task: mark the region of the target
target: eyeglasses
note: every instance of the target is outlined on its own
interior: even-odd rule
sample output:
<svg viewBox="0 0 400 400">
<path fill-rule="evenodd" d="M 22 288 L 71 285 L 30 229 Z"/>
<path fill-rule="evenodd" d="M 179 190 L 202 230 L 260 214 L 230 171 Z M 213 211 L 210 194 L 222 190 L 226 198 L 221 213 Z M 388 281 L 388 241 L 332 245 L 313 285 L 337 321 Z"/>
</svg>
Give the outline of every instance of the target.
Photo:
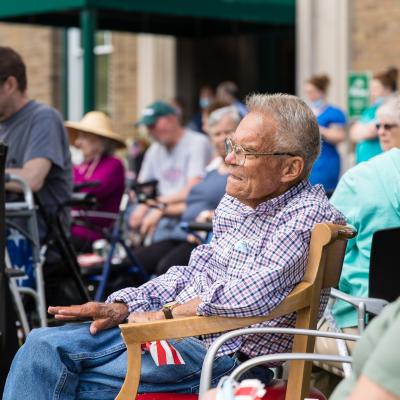
<svg viewBox="0 0 400 400">
<path fill-rule="evenodd" d="M 225 149 L 226 155 L 231 154 L 229 153 L 234 152 L 236 162 L 239 166 L 243 166 L 246 160 L 246 156 L 252 156 L 256 157 L 261 156 L 296 156 L 295 154 L 287 152 L 260 153 L 245 151 L 243 147 L 234 143 L 229 137 L 225 141 Z"/>
<path fill-rule="evenodd" d="M 385 130 L 389 130 L 388 131 L 394 128 L 399 126 L 399 125 L 395 123 L 391 124 L 386 123 L 384 124 L 377 123 L 375 126 L 378 131 L 381 127 Z"/>
</svg>

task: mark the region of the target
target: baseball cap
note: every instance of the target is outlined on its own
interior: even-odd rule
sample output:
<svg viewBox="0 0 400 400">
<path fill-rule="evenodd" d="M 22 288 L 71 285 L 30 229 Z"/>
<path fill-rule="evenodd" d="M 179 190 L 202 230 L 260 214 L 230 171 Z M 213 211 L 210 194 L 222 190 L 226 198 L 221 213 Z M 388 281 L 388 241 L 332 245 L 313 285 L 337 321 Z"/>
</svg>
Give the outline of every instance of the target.
<svg viewBox="0 0 400 400">
<path fill-rule="evenodd" d="M 176 115 L 176 110 L 172 106 L 165 102 L 161 101 L 157 101 L 146 107 L 142 112 L 140 118 L 135 125 L 144 125 L 148 126 L 154 124 L 159 117 L 169 115 Z"/>
</svg>

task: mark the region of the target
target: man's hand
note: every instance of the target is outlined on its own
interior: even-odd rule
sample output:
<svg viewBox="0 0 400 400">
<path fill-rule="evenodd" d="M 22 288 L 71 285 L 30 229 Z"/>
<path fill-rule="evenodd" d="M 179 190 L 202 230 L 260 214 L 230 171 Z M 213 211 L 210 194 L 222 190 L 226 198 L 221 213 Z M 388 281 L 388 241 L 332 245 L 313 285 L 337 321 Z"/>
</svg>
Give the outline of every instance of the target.
<svg viewBox="0 0 400 400">
<path fill-rule="evenodd" d="M 164 313 L 161 311 L 153 311 L 149 312 L 135 312 L 130 314 L 128 320 L 129 323 L 136 323 L 153 321 L 166 319 L 165 318 Z"/>
<path fill-rule="evenodd" d="M 93 302 L 89 302 L 82 305 L 78 305 L 63 307 L 64 306 L 54 307 L 50 306 L 48 309 L 49 314 L 54 315 L 57 320 L 67 321 L 78 320 L 94 320 L 90 326 L 90 332 L 94 335 L 99 331 L 111 328 L 116 326 L 125 320 L 129 316 L 128 306 L 123 303 L 111 303 L 109 304 Z"/>
<path fill-rule="evenodd" d="M 152 234 L 155 230 L 157 226 L 158 222 L 159 222 L 163 215 L 163 211 L 158 209 L 153 209 L 144 219 L 141 226 L 140 232 L 142 237 L 144 237 L 149 234 Z"/>
<path fill-rule="evenodd" d="M 212 221 L 212 219 L 214 214 L 214 210 L 202 210 L 204 211 L 200 212 L 196 218 L 196 222 L 200 222 L 203 223 Z"/>
<path fill-rule="evenodd" d="M 129 217 L 129 225 L 132 229 L 136 230 L 139 229 L 145 216 L 149 209 L 147 205 L 145 204 L 139 204 L 132 212 Z"/>
</svg>

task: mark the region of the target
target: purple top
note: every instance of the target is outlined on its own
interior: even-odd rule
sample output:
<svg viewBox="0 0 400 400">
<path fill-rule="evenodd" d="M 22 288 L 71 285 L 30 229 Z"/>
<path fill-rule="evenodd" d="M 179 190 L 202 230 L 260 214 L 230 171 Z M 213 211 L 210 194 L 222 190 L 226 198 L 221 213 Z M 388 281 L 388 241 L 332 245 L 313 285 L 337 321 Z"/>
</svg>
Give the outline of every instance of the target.
<svg viewBox="0 0 400 400">
<path fill-rule="evenodd" d="M 106 155 L 99 160 L 94 160 L 87 163 L 83 163 L 73 168 L 73 178 L 74 184 L 86 182 L 98 181 L 100 184 L 94 187 L 84 188 L 80 191 L 95 194 L 98 204 L 94 211 L 114 213 L 118 213 L 121 199 L 124 191 L 125 173 L 124 167 L 121 161 L 117 157 Z M 104 237 L 101 233 L 82 226 L 73 225 L 72 230 L 72 235 L 86 240 L 93 241 Z M 104 218 L 94 217 L 86 217 L 85 220 L 100 227 L 110 227 L 114 220 Z"/>
</svg>

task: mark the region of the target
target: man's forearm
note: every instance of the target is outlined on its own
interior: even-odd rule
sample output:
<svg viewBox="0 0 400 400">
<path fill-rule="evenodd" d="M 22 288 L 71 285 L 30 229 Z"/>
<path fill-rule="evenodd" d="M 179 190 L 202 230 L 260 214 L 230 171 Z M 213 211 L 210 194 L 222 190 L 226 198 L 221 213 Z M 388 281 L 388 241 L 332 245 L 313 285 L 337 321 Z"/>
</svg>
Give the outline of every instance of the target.
<svg viewBox="0 0 400 400">
<path fill-rule="evenodd" d="M 157 199 L 160 201 L 168 204 L 172 203 L 185 202 L 188 194 L 191 188 L 195 185 L 201 181 L 201 177 L 197 177 L 199 178 L 194 178 L 190 179 L 186 186 L 180 190 L 174 193 L 168 194 L 170 195 L 161 196 Z"/>
<path fill-rule="evenodd" d="M 198 297 L 195 298 L 185 303 L 179 305 L 173 308 L 172 313 L 173 317 L 175 318 L 193 316 L 197 315 L 197 309 L 202 300 Z"/>
<path fill-rule="evenodd" d="M 5 172 L 17 176 L 23 179 L 28 185 L 33 192 L 39 191 L 42 187 L 44 183 L 45 179 L 49 172 L 52 164 L 48 159 L 42 158 L 36 158 L 26 162 L 22 168 L 7 168 Z M 20 184 L 11 182 L 6 184 L 6 190 L 17 192 L 22 192 Z"/>
</svg>

